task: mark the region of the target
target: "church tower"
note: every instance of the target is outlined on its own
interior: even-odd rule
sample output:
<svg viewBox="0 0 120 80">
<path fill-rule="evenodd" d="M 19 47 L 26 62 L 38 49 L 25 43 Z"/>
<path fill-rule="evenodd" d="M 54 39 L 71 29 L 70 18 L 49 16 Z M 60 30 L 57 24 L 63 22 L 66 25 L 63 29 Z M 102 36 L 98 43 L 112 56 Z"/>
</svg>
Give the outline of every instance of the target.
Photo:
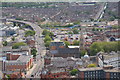
<svg viewBox="0 0 120 80">
<path fill-rule="evenodd" d="M 81 56 L 81 51 L 84 50 L 85 50 L 85 40 L 83 32 L 85 32 L 85 28 L 84 30 L 81 26 L 80 31 L 80 39 L 79 46 L 80 58 Z"/>
</svg>

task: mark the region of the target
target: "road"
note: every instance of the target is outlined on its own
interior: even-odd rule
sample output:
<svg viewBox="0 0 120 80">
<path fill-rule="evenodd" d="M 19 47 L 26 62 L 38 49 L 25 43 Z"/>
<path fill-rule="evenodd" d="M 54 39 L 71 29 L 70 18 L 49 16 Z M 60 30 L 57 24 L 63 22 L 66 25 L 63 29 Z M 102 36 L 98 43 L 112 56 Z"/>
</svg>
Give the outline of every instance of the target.
<svg viewBox="0 0 120 80">
<path fill-rule="evenodd" d="M 9 19 L 8 20 L 8 21 L 15 22 L 17 22 L 27 24 L 31 26 L 36 33 L 35 35 L 35 39 L 37 46 L 36 44 L 36 48 L 38 52 L 38 53 L 36 57 L 36 61 L 35 62 L 36 66 L 32 71 L 32 72 L 26 75 L 26 78 L 31 78 L 32 74 L 33 75 L 35 76 L 33 77 L 32 78 L 40 78 L 40 73 L 42 69 L 44 66 L 44 58 L 43 58 L 46 53 L 46 49 L 44 45 L 43 39 L 40 37 L 42 33 L 42 29 L 36 24 L 30 22 L 17 20 Z"/>
<path fill-rule="evenodd" d="M 107 2 L 103 2 L 105 3 L 102 3 L 102 5 L 100 9 L 96 15 L 94 19 L 98 21 L 101 19 L 104 13 L 104 9 L 105 10 L 107 6 Z"/>
</svg>

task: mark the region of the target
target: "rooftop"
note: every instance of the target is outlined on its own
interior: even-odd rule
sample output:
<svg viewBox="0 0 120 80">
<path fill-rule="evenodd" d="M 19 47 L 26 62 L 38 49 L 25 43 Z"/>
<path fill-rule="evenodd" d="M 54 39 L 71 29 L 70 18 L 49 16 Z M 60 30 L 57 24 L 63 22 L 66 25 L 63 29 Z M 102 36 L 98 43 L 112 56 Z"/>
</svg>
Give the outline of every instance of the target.
<svg viewBox="0 0 120 80">
<path fill-rule="evenodd" d="M 20 52 L 25 51 L 29 51 L 29 47 L 27 46 L 22 46 L 18 49 L 12 49 L 12 47 L 11 46 L 8 46 L 0 48 L 1 51 L 4 52 Z"/>
<path fill-rule="evenodd" d="M 54 41 L 50 43 L 50 46 L 64 46 L 64 42 L 60 41 L 58 42 Z"/>
<path fill-rule="evenodd" d="M 111 53 L 103 55 L 104 57 L 104 61 L 106 62 L 111 61 L 120 60 L 120 59 L 119 55 L 120 56 L 119 52 L 115 53 L 117 52 L 111 52 Z"/>
<path fill-rule="evenodd" d="M 68 46 L 68 48 L 79 48 L 79 46 Z"/>
<path fill-rule="evenodd" d="M 16 60 L 9 60 L 11 61 L 6 60 L 6 63 L 11 64 L 16 63 L 14 64 L 19 63 L 27 63 L 30 59 L 31 58 L 33 57 L 30 55 L 20 55 L 20 57 Z"/>
<path fill-rule="evenodd" d="M 58 51 L 59 54 L 69 54 L 67 53 L 72 54 L 79 54 L 79 48 L 59 48 Z"/>
<path fill-rule="evenodd" d="M 119 70 L 117 69 L 112 69 L 108 70 L 105 70 L 105 72 L 119 72 Z"/>
<path fill-rule="evenodd" d="M 79 68 L 79 71 L 93 71 L 97 70 L 101 70 L 104 69 L 99 67 L 96 67 L 92 68 Z"/>
</svg>

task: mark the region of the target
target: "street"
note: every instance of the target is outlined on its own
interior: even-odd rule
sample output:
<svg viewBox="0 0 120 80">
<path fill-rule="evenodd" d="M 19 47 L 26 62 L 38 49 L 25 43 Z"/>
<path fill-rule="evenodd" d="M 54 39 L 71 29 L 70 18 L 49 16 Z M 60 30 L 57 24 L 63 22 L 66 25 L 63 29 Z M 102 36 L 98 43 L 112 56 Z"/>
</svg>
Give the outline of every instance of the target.
<svg viewBox="0 0 120 80">
<path fill-rule="evenodd" d="M 35 35 L 36 47 L 38 54 L 37 52 L 36 60 L 34 64 L 35 65 L 36 65 L 33 70 L 26 75 L 26 78 L 40 78 L 40 74 L 42 69 L 44 66 L 44 58 L 40 58 L 45 56 L 44 55 L 46 54 L 46 49 L 44 45 L 44 40 L 43 42 L 42 38 L 38 37 L 42 35 L 42 29 L 36 24 L 29 22 L 25 21 L 13 20 L 7 20 L 9 21 L 22 23 L 30 25 L 36 33 Z"/>
</svg>

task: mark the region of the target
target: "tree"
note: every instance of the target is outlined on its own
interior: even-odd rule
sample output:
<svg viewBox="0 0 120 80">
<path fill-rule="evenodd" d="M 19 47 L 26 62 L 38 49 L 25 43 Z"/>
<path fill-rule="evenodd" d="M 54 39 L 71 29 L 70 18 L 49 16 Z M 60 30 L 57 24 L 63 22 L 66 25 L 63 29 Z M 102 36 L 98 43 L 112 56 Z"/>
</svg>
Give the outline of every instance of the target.
<svg viewBox="0 0 120 80">
<path fill-rule="evenodd" d="M 3 44 L 3 46 L 7 46 L 8 42 L 6 41 L 4 41 Z"/>
<path fill-rule="evenodd" d="M 99 46 L 98 42 L 94 42 L 90 47 L 91 54 L 92 56 L 97 54 L 97 53 L 101 51 L 100 44 Z"/>
<path fill-rule="evenodd" d="M 31 56 L 32 54 L 34 58 L 35 57 L 37 52 L 38 51 L 34 48 L 32 48 L 31 51 Z"/>
<path fill-rule="evenodd" d="M 30 25 L 26 24 L 21 26 L 19 27 L 21 28 L 29 28 Z"/>
<path fill-rule="evenodd" d="M 49 34 L 50 37 L 53 37 L 54 35 L 53 31 L 52 33 L 51 31 Z"/>
<path fill-rule="evenodd" d="M 76 69 L 74 69 L 70 71 L 70 73 L 72 76 L 77 74 L 78 72 L 78 70 Z"/>
<path fill-rule="evenodd" d="M 117 42 L 95 42 L 90 46 L 90 50 L 91 54 L 90 52 L 91 55 L 95 55 L 99 52 L 101 51 L 108 52 L 115 51 L 119 51 L 119 49 L 120 43 L 119 45 L 120 41 L 115 41 Z"/>
<path fill-rule="evenodd" d="M 44 29 L 42 33 L 42 35 L 48 35 L 49 34 L 48 30 Z"/>
<path fill-rule="evenodd" d="M 50 43 L 50 41 L 48 41 L 45 43 L 45 47 L 49 47 Z"/>
<path fill-rule="evenodd" d="M 13 40 L 11 41 L 15 41 L 15 37 L 10 38 Z"/>
<path fill-rule="evenodd" d="M 21 17 L 17 17 L 16 20 L 23 20 L 23 18 Z"/>
<path fill-rule="evenodd" d="M 25 37 L 30 36 L 34 36 L 35 35 L 35 31 L 31 30 L 27 30 L 29 31 L 25 31 Z"/>
<path fill-rule="evenodd" d="M 73 45 L 77 45 L 78 46 L 80 41 L 74 40 L 73 43 Z"/>
<path fill-rule="evenodd" d="M 111 27 L 114 29 L 120 29 L 120 26 L 119 25 L 115 25 Z"/>
<path fill-rule="evenodd" d="M 94 67 L 96 67 L 96 64 L 89 64 L 88 66 L 89 68 Z"/>
<path fill-rule="evenodd" d="M 10 79 L 10 75 L 6 75 L 6 78 L 9 79 Z"/>
<path fill-rule="evenodd" d="M 77 21 L 72 24 L 76 25 L 79 25 L 80 23 L 80 21 Z"/>
<path fill-rule="evenodd" d="M 83 50 L 80 52 L 81 56 L 84 56 L 87 51 L 85 50 Z"/>
<path fill-rule="evenodd" d="M 14 43 L 12 47 L 13 49 L 17 49 L 21 46 L 26 46 L 27 44 L 23 42 L 17 42 L 19 43 Z"/>
<path fill-rule="evenodd" d="M 79 32 L 77 29 L 73 29 L 73 32 L 74 34 L 78 34 Z"/>
<path fill-rule="evenodd" d="M 16 26 L 16 22 L 13 22 L 13 26 Z"/>
<path fill-rule="evenodd" d="M 114 21 L 115 19 L 112 15 L 110 18 L 110 21 Z"/>
<path fill-rule="evenodd" d="M 46 43 L 48 41 L 52 41 L 51 37 L 48 35 L 46 36 L 45 37 L 44 42 Z"/>
<path fill-rule="evenodd" d="M 64 42 L 67 48 L 70 44 L 70 42 L 69 41 L 64 41 Z"/>
<path fill-rule="evenodd" d="M 51 37 L 55 36 L 54 35 L 54 33 L 49 31 L 45 29 L 44 31 L 43 29 L 42 35 L 46 35 L 44 36 L 49 35 Z"/>
<path fill-rule="evenodd" d="M 68 34 L 74 34 L 72 32 L 68 32 Z"/>
</svg>

